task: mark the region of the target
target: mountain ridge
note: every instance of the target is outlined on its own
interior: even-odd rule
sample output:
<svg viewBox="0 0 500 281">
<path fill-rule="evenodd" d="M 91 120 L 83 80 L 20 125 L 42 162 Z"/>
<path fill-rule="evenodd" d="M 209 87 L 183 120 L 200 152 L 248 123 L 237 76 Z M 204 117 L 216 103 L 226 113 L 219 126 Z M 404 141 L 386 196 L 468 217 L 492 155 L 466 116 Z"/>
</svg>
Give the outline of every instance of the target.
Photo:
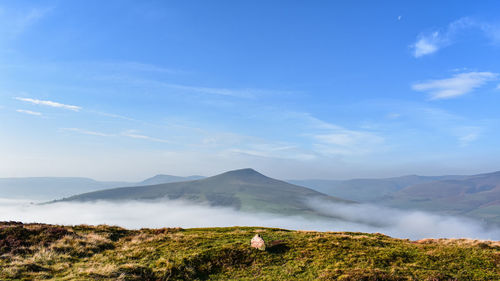
<svg viewBox="0 0 500 281">
<path fill-rule="evenodd" d="M 258 211 L 285 214 L 317 214 L 314 210 L 306 204 L 310 198 L 320 198 L 327 201 L 342 203 L 348 203 L 353 202 L 327 195 L 311 189 L 268 177 L 250 168 L 246 168 L 227 172 L 207 178 L 191 181 L 142 186 L 122 187 L 80 194 L 56 201 L 95 201 L 99 200 L 110 201 L 143 200 L 157 200 L 161 199 L 176 200 L 185 200 L 215 206 L 229 207 L 245 211 Z"/>
<path fill-rule="evenodd" d="M 374 203 L 395 208 L 428 211 L 448 215 L 468 216 L 473 218 L 500 225 L 500 171 L 470 175 L 424 176 L 407 176 L 378 179 L 355 179 L 343 181 L 309 181 L 305 180 L 299 181 L 293 181 L 333 196 L 365 203 Z"/>
</svg>

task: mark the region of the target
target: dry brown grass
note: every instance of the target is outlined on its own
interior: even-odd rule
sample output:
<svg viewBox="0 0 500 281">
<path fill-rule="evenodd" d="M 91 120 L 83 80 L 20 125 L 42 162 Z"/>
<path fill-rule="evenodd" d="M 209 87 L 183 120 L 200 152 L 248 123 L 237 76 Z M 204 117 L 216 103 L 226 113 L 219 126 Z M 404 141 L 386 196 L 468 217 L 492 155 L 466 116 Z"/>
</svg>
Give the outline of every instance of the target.
<svg viewBox="0 0 500 281">
<path fill-rule="evenodd" d="M 448 245 L 469 246 L 485 246 L 494 248 L 496 247 L 500 248 L 500 241 L 485 240 L 463 239 L 446 239 L 440 238 L 442 239 L 427 238 L 429 239 L 423 239 L 415 241 L 414 242 L 414 243 L 419 244 L 437 244 Z"/>
</svg>

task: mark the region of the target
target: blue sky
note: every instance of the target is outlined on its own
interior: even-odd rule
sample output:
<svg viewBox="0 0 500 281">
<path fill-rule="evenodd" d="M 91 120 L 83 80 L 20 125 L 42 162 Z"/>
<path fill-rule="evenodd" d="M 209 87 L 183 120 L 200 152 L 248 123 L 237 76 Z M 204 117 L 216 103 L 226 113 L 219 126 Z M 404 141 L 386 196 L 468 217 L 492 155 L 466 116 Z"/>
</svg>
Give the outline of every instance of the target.
<svg viewBox="0 0 500 281">
<path fill-rule="evenodd" d="M 198 174 L 211 175 L 231 169 L 251 167 L 278 178 L 336 178 L 396 176 L 406 174 L 464 174 L 499 170 L 500 112 L 500 22 L 498 1 L 465 2 L 449 1 L 386 1 L 382 4 L 370 1 L 12 1 L 0 1 L 0 177 L 23 176 L 83 176 L 106 180 L 137 180 L 159 173 L 182 175 Z"/>
</svg>

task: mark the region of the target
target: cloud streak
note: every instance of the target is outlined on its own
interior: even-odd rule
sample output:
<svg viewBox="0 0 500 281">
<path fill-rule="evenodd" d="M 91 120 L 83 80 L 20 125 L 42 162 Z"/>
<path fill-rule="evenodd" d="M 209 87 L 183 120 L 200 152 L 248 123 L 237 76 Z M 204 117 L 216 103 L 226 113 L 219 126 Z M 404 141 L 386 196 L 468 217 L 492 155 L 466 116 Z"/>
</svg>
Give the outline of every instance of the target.
<svg viewBox="0 0 500 281">
<path fill-rule="evenodd" d="M 107 137 L 114 136 L 113 134 L 109 134 L 93 131 L 86 130 L 78 128 L 62 128 L 61 130 L 67 131 L 74 132 L 87 135 L 98 136 Z"/>
<path fill-rule="evenodd" d="M 61 130 L 66 131 L 87 135 L 105 137 L 115 137 L 120 136 L 130 138 L 150 141 L 155 142 L 167 143 L 171 143 L 170 141 L 145 135 L 139 134 L 135 131 L 134 130 L 130 130 L 123 132 L 120 134 L 111 134 L 94 131 L 78 128 L 61 128 Z"/>
<path fill-rule="evenodd" d="M 384 138 L 369 132 L 356 131 L 339 128 L 329 133 L 316 135 L 313 137 L 317 141 L 316 148 L 320 151 L 329 154 L 346 155 L 370 153 L 374 147 L 381 146 L 384 142 Z"/>
<path fill-rule="evenodd" d="M 458 97 L 467 94 L 491 81 L 498 79 L 498 73 L 486 72 L 468 72 L 456 74 L 450 78 L 434 80 L 430 80 L 412 85 L 412 89 L 416 91 L 425 92 L 430 94 L 431 99 L 448 99 Z"/>
<path fill-rule="evenodd" d="M 380 151 L 384 146 L 385 138 L 376 133 L 371 131 L 365 130 L 350 129 L 323 121 L 308 114 L 296 114 L 294 118 L 302 119 L 306 124 L 308 130 L 313 132 L 305 134 L 311 138 L 312 138 L 314 150 L 320 154 L 331 155 L 359 155 L 371 153 L 375 151 Z"/>
<path fill-rule="evenodd" d="M 137 139 L 146 140 L 156 142 L 167 143 L 171 143 L 170 141 L 163 139 L 153 137 L 145 135 L 139 134 L 135 131 L 133 130 L 129 130 L 122 133 L 120 134 L 122 135 L 130 138 Z"/>
<path fill-rule="evenodd" d="M 38 112 L 31 111 L 29 110 L 17 109 L 16 112 L 17 112 L 30 115 L 38 116 L 42 116 L 42 113 Z"/>
<path fill-rule="evenodd" d="M 52 101 L 35 99 L 29 98 L 15 97 L 15 99 L 21 101 L 30 103 L 38 105 L 49 106 L 49 107 L 60 108 L 75 111 L 80 111 L 82 108 L 79 106 L 64 104 L 57 102 Z"/>
<path fill-rule="evenodd" d="M 224 88 L 207 87 L 195 86 L 191 86 L 168 83 L 160 83 L 165 87 L 184 91 L 204 94 L 224 96 L 240 98 L 253 98 L 264 95 L 273 95 L 288 94 L 293 93 L 288 91 L 272 90 L 263 89 L 247 88 L 238 89 Z"/>
<path fill-rule="evenodd" d="M 12 220 L 26 222 L 34 222 L 71 225 L 78 224 L 107 224 L 136 229 L 147 227 L 153 228 L 168 227 L 181 227 L 185 228 L 198 227 L 249 226 L 275 227 L 300 230 L 380 232 L 395 237 L 415 239 L 430 238 L 455 238 L 500 239 L 500 229 L 489 229 L 478 223 L 470 220 L 450 217 L 439 216 L 421 212 L 409 212 L 367 205 L 343 205 L 320 202 L 310 202 L 314 207 L 325 214 L 336 216 L 341 219 L 314 219 L 297 216 L 283 216 L 264 213 L 252 213 L 240 212 L 233 209 L 212 207 L 179 201 L 131 202 L 112 203 L 108 202 L 78 203 L 61 203 L 42 205 L 32 205 L 25 201 L 5 200 L 0 200 L 0 221 L 7 221 Z"/>
</svg>

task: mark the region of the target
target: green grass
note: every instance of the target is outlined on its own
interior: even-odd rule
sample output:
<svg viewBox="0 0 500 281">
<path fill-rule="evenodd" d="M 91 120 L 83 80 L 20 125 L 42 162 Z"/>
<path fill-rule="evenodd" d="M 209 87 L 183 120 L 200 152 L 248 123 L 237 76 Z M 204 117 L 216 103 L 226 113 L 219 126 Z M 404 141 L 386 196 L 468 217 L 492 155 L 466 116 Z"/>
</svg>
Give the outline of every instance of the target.
<svg viewBox="0 0 500 281">
<path fill-rule="evenodd" d="M 107 226 L 57 226 L 37 224 L 0 223 L 0 280 L 226 280 L 500 280 L 500 243 L 488 241 L 460 240 L 433 240 L 413 241 L 391 238 L 382 234 L 306 232 L 267 228 L 245 227 L 186 229 L 175 228 L 130 230 Z M 257 232 L 269 243 L 265 252 L 249 248 L 249 241 Z"/>
</svg>

